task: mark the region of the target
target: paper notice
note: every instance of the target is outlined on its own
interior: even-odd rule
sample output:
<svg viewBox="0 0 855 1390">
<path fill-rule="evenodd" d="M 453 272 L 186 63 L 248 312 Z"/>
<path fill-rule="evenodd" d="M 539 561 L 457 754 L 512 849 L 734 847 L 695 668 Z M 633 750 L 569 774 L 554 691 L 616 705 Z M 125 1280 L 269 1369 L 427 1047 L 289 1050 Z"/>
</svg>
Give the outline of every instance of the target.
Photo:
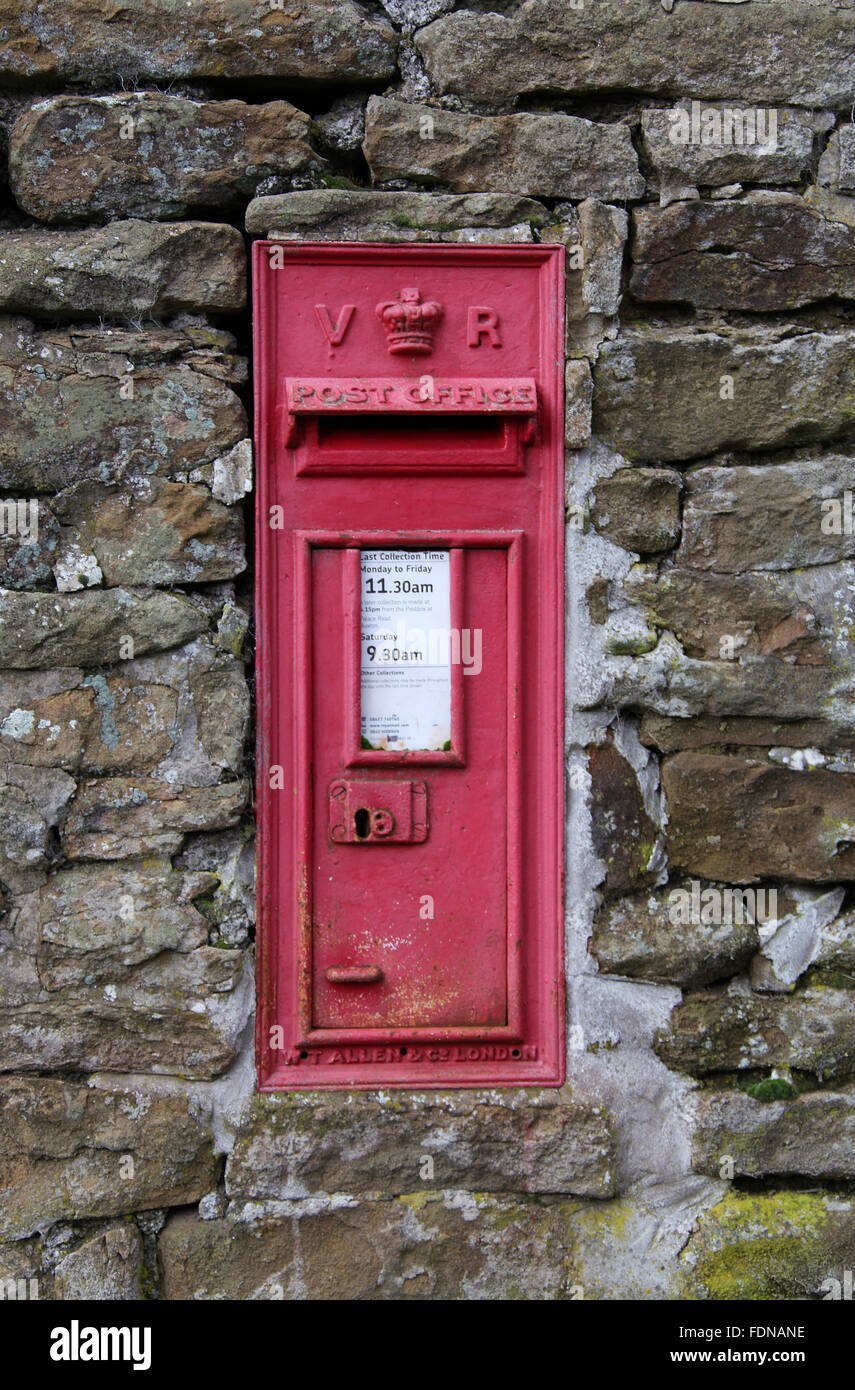
<svg viewBox="0 0 855 1390">
<path fill-rule="evenodd" d="M 362 550 L 361 557 L 361 729 L 363 747 L 391 750 L 437 750 L 450 746 L 451 726 L 450 615 L 450 555 L 448 551 Z"/>
</svg>

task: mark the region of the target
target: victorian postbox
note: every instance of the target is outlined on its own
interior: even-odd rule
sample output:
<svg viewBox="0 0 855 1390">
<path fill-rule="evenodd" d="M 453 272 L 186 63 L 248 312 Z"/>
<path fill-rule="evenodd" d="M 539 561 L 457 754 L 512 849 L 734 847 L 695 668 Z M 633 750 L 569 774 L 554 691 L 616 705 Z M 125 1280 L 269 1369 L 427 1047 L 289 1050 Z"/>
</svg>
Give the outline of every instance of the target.
<svg viewBox="0 0 855 1390">
<path fill-rule="evenodd" d="M 563 1078 L 562 899 L 563 801 L 562 752 L 563 511 L 562 248 L 545 246 L 347 245 L 258 242 L 254 247 L 256 377 L 259 901 L 257 1062 L 261 1089 L 559 1084 Z"/>
</svg>

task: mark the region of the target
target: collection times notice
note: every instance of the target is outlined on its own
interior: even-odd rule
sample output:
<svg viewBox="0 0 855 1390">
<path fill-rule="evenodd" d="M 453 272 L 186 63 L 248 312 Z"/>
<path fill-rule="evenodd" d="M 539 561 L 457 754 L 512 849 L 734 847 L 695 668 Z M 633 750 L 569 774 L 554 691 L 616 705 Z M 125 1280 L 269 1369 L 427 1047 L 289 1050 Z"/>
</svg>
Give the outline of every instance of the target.
<svg viewBox="0 0 855 1390">
<path fill-rule="evenodd" d="M 363 746 L 391 750 L 438 750 L 450 745 L 451 703 L 450 639 L 450 555 L 448 551 L 368 550 L 361 551 L 361 730 Z"/>
</svg>

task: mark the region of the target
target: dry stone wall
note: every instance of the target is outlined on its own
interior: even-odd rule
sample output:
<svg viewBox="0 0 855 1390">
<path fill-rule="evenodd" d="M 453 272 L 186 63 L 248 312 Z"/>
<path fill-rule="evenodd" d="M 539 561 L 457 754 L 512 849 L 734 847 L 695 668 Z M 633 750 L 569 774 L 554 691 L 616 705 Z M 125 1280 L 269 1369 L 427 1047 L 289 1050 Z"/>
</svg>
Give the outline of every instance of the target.
<svg viewBox="0 0 855 1390">
<path fill-rule="evenodd" d="M 0 1281 L 4 1297 L 117 1299 L 811 1299 L 855 1266 L 855 585 L 855 0 L 306 0 L 129 0 L 116 12 L 93 0 L 7 0 L 0 21 Z M 259 235 L 288 240 L 558 242 L 567 247 L 567 1083 L 551 1091 L 256 1095 L 253 1068 L 252 475 L 247 244 Z"/>
</svg>

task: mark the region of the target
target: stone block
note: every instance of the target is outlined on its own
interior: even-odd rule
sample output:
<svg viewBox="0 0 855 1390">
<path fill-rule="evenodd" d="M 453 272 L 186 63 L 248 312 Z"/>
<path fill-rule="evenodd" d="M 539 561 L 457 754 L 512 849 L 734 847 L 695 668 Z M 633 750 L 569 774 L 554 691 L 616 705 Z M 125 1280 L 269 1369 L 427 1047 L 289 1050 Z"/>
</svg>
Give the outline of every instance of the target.
<svg viewBox="0 0 855 1390">
<path fill-rule="evenodd" d="M 801 882 L 845 882 L 855 877 L 855 773 L 825 770 L 799 771 L 775 763 L 740 756 L 682 751 L 662 761 L 662 785 L 668 807 L 668 848 L 670 863 L 690 874 L 732 882 L 751 883 L 761 879 L 782 877 Z"/>
<path fill-rule="evenodd" d="M 227 1167 L 227 1190 L 234 1199 L 291 1199 L 326 1193 L 399 1195 L 416 1190 L 458 1188 L 465 1191 L 567 1193 L 596 1197 L 610 1196 L 615 1182 L 615 1152 L 609 1115 L 599 1106 L 572 1100 L 562 1091 L 521 1091 L 500 1105 L 489 1095 L 464 1090 L 446 1093 L 395 1092 L 395 1099 L 351 1094 L 298 1095 L 257 1098 L 250 1122 L 240 1130 Z"/>
<path fill-rule="evenodd" d="M 82 782 L 62 824 L 61 844 L 68 859 L 125 859 L 137 856 L 173 853 L 181 849 L 185 834 L 226 828 L 237 824 L 247 799 L 247 786 L 236 781 L 216 786 L 177 788 L 155 778 L 137 776 L 92 780 Z"/>
<path fill-rule="evenodd" d="M 310 117 L 283 100 L 252 106 L 240 101 L 196 101 L 159 92 L 128 92 L 107 96 L 53 95 L 35 103 L 19 116 L 8 137 L 10 185 L 15 199 L 28 214 L 42 221 L 59 223 L 127 218 L 177 218 L 192 210 L 214 209 L 221 215 L 253 195 L 264 181 L 322 168 L 324 161 L 309 146 Z M 185 247 L 177 270 L 189 288 L 194 259 L 200 269 L 204 231 L 199 231 L 199 249 Z M 169 239 L 160 232 L 160 246 L 169 247 Z"/>
<path fill-rule="evenodd" d="M 402 179 L 419 184 L 444 186 L 458 193 L 486 192 L 560 198 L 630 198 L 642 196 L 646 187 L 627 125 L 597 123 L 564 114 L 516 114 L 491 117 L 418 105 L 372 96 L 367 105 L 364 151 L 375 182 Z"/>
<path fill-rule="evenodd" d="M 763 192 L 740 200 L 679 202 L 663 209 L 638 208 L 633 213 L 635 232 L 630 291 L 641 302 L 675 302 L 691 304 L 694 308 L 765 312 L 794 310 L 824 299 L 855 299 L 855 230 L 828 219 L 795 195 Z"/>
<path fill-rule="evenodd" d="M 90 478 L 103 482 L 180 472 L 217 458 L 247 435 L 245 408 L 227 383 L 243 380 L 243 364 L 233 357 L 234 339 L 215 330 L 190 327 L 180 330 L 38 330 L 26 320 L 0 317 L 0 486 L 3 490 L 32 493 L 55 491 Z"/>
<path fill-rule="evenodd" d="M 109 1301 L 136 1301 L 142 1298 L 142 1243 L 138 1229 L 133 1223 L 127 1222 L 107 1228 L 103 1233 L 85 1240 L 60 1258 L 55 1265 L 55 1298 L 62 1300 Z"/>
<path fill-rule="evenodd" d="M 45 10 L 40 0 L 8 0 L 0 43 L 0 73 L 17 82 L 35 84 L 71 82 L 103 83 L 170 82 L 184 79 L 250 81 L 254 79 L 345 84 L 388 80 L 395 71 L 396 35 L 384 18 L 369 17 L 353 0 L 302 0 L 297 8 L 260 7 L 251 0 L 129 0 L 119 12 L 106 11 L 99 0 L 72 0 L 60 18 Z"/>
<path fill-rule="evenodd" d="M 104 582 L 108 585 L 174 585 L 215 582 L 234 577 L 246 568 L 243 515 L 240 508 L 226 506 L 212 496 L 207 487 L 149 477 L 125 486 L 83 482 L 63 491 L 51 504 L 64 526 L 73 527 L 79 545 L 95 557 Z"/>
<path fill-rule="evenodd" d="M 567 1203 L 545 1206 L 519 1198 L 506 1200 L 455 1193 L 445 1196 L 420 1191 L 407 1196 L 377 1202 L 293 1203 L 287 1215 L 259 1214 L 255 1219 L 202 1221 L 190 1213 L 178 1213 L 169 1220 L 159 1240 L 159 1258 L 165 1299 L 291 1299 L 360 1301 L 461 1299 L 558 1300 L 574 1296 L 573 1250 L 576 1242 L 567 1224 Z"/>
<path fill-rule="evenodd" d="M 716 988 L 687 996 L 672 1012 L 669 1026 L 659 1031 L 655 1045 L 656 1052 L 670 1068 L 699 1076 L 719 1072 L 787 1067 L 835 1081 L 849 1081 L 855 1074 L 855 992 L 813 985 L 792 995 L 759 995 L 746 990 Z"/>
<path fill-rule="evenodd" d="M 700 458 L 725 449 L 762 450 L 835 439 L 851 432 L 855 424 L 855 395 L 840 385 L 851 379 L 855 364 L 855 334 L 846 329 L 792 333 L 771 327 L 699 331 L 680 326 L 626 327 L 615 341 L 603 344 L 594 372 L 594 431 L 632 462 L 662 463 Z"/>
<path fill-rule="evenodd" d="M 739 101 L 707 102 L 680 101 L 667 108 L 650 108 L 642 111 L 642 133 L 645 150 L 657 173 L 662 191 L 691 189 L 701 186 L 721 187 L 736 183 L 767 185 L 798 184 L 816 168 L 818 137 L 833 128 L 834 115 L 785 107 L 765 108 L 747 107 Z"/>
<path fill-rule="evenodd" d="M 4 272 L 0 290 L 0 312 L 62 319 L 113 319 L 160 318 L 184 312 L 233 314 L 240 311 L 246 303 L 246 257 L 242 238 L 236 229 L 215 223 L 193 222 L 164 226 L 128 219 L 100 229 L 0 231 L 0 259 Z"/>
<path fill-rule="evenodd" d="M 766 102 L 800 106 L 836 108 L 852 100 L 846 73 L 855 56 L 855 15 L 849 7 L 831 9 L 812 0 L 754 0 L 750 5 L 687 3 L 667 7 L 655 0 L 628 6 L 621 0 L 601 0 L 577 9 L 562 0 L 525 0 L 508 14 L 463 9 L 438 18 L 417 32 L 415 42 L 436 91 L 495 106 L 546 93 L 554 100 L 635 92 L 650 96 L 720 98 L 724 92 L 738 93 L 739 103 Z"/>
<path fill-rule="evenodd" d="M 810 565 L 824 565 L 855 556 L 855 526 L 847 525 L 846 494 L 855 495 L 855 459 L 844 454 L 833 453 L 770 464 L 697 467 L 686 474 L 682 537 L 677 562 L 698 569 L 720 573 L 738 573 L 749 570 L 786 571 Z"/>
<path fill-rule="evenodd" d="M 313 239 L 339 241 L 405 242 L 410 241 L 493 241 L 507 239 L 532 240 L 532 227 L 542 225 L 550 219 L 544 206 L 527 198 L 485 193 L 463 195 L 378 191 L 324 189 L 255 198 L 247 207 L 246 228 L 251 235 L 290 240 Z"/>
<path fill-rule="evenodd" d="M 189 1203 L 199 1199 L 215 1182 L 216 1166 L 211 1137 L 203 1120 L 182 1095 L 158 1095 L 135 1086 L 96 1088 L 70 1081 L 14 1076 L 0 1078 L 0 1192 L 0 1231 L 5 1239 L 18 1239 L 49 1228 L 54 1223 Z"/>
<path fill-rule="evenodd" d="M 797 1176 L 816 1178 L 827 1182 L 851 1180 L 855 1174 L 855 1093 L 851 1086 L 840 1090 L 807 1092 L 791 1100 L 765 1102 L 751 1097 L 740 1090 L 701 1090 L 694 1099 L 696 1125 L 693 1141 L 693 1167 L 696 1171 L 718 1176 L 725 1156 L 731 1157 L 736 1177 Z"/>
<path fill-rule="evenodd" d="M 665 551 L 674 547 L 680 537 L 680 503 L 682 480 L 679 473 L 668 469 L 635 468 L 618 470 L 597 484 L 590 515 L 598 532 L 625 549 L 643 554 Z"/>
<path fill-rule="evenodd" d="M 739 902 L 725 896 L 728 889 L 697 880 L 698 913 L 685 913 L 684 902 L 692 903 L 693 883 L 680 879 L 669 886 L 604 904 L 595 917 L 589 947 L 603 972 L 695 989 L 744 970 L 759 945 L 759 932 L 750 912 Z"/>
</svg>

